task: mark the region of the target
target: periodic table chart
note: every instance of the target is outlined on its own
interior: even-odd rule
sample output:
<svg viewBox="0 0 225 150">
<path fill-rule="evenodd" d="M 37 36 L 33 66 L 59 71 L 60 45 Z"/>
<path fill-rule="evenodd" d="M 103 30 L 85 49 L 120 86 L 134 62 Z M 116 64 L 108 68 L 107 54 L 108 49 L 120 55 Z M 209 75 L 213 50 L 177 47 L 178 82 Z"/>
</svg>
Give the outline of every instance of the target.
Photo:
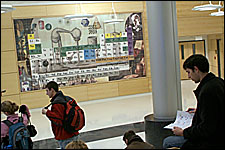
<svg viewBox="0 0 225 150">
<path fill-rule="evenodd" d="M 110 19 L 110 15 L 100 15 L 96 16 L 98 19 L 100 25 L 101 23 L 101 28 L 95 29 L 91 24 L 96 18 L 92 20 L 91 19 L 87 20 L 90 24 L 85 26 L 82 25 L 79 20 L 77 21 L 64 20 L 63 18 L 34 18 L 29 20 L 30 24 L 28 27 L 32 28 L 26 33 L 27 47 L 27 57 L 30 62 L 30 69 L 31 71 L 30 76 L 32 79 L 32 83 L 26 81 L 22 81 L 22 83 L 27 82 L 26 87 L 28 83 L 30 87 L 29 89 L 32 89 L 32 84 L 38 85 L 40 89 L 50 81 L 55 81 L 59 84 L 70 85 L 74 85 L 78 79 L 83 80 L 92 78 L 96 81 L 100 78 L 104 77 L 109 81 L 111 77 L 115 77 L 120 75 L 124 71 L 129 73 L 132 67 L 131 62 L 135 60 L 134 51 L 134 44 L 135 40 L 132 26 L 127 26 L 127 21 L 132 14 L 130 13 L 117 15 L 124 19 L 124 21 L 113 26 L 107 25 L 107 27 L 102 24 L 104 20 Z M 140 40 L 136 43 L 140 45 Z M 19 21 L 24 22 L 21 18 Z M 141 12 L 137 15 L 141 16 Z M 13 23 L 15 24 L 17 20 Z"/>
</svg>

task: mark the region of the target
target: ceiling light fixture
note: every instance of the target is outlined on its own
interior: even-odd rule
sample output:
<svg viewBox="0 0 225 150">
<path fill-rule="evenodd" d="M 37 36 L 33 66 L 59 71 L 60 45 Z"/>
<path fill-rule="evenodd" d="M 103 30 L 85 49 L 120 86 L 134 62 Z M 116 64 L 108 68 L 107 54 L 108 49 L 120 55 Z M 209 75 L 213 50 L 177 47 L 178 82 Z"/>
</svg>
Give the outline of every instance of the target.
<svg viewBox="0 0 225 150">
<path fill-rule="evenodd" d="M 1 5 L 1 13 L 6 13 L 14 10 L 16 9 L 11 6 L 13 5 Z"/>
<path fill-rule="evenodd" d="M 214 12 L 209 15 L 211 16 L 224 16 L 224 11 L 220 11 L 220 9 L 218 9 L 218 12 Z"/>
<path fill-rule="evenodd" d="M 69 15 L 64 16 L 64 19 L 74 20 L 79 19 L 92 18 L 95 16 L 92 14 L 86 14 L 82 8 L 81 3 L 80 1 L 80 6 L 82 13 L 83 14 L 79 14 Z"/>
<path fill-rule="evenodd" d="M 223 8 L 223 5 L 222 7 L 219 3 L 219 5 L 215 5 L 210 2 L 212 1 L 209 1 L 209 4 L 197 6 L 196 6 L 191 10 L 200 11 L 204 11 L 213 10 L 221 8 Z"/>
<path fill-rule="evenodd" d="M 122 22 L 124 22 L 124 20 L 122 19 L 118 19 L 117 17 L 113 3 L 112 1 L 112 8 L 114 15 L 113 15 L 111 20 L 107 20 L 103 22 L 106 24 L 114 24 Z"/>
<path fill-rule="evenodd" d="M 63 18 L 65 19 L 69 19 L 71 20 L 80 19 L 87 18 L 91 18 L 95 15 L 89 14 L 77 14 L 75 15 L 67 15 Z"/>
</svg>

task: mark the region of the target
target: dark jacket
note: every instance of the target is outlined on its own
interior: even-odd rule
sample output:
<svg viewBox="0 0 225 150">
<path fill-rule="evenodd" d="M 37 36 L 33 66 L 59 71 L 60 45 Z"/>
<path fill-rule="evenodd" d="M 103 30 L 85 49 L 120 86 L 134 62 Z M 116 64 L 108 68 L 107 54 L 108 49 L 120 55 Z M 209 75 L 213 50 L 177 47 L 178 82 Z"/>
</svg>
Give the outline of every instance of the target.
<svg viewBox="0 0 225 150">
<path fill-rule="evenodd" d="M 154 146 L 148 143 L 145 142 L 141 139 L 142 138 L 137 135 L 136 135 L 134 136 L 129 140 L 128 145 L 125 149 L 154 149 Z"/>
<path fill-rule="evenodd" d="M 65 101 L 65 97 L 61 91 L 58 91 L 55 96 L 51 99 L 52 105 L 51 110 L 49 110 L 46 112 L 46 116 L 48 117 L 51 122 L 52 130 L 56 140 L 64 140 L 72 137 L 79 134 L 79 132 L 71 133 L 66 132 L 62 126 L 62 121 L 64 117 L 64 114 L 65 108 L 63 104 L 58 104 L 61 103 L 64 101 Z"/>
<path fill-rule="evenodd" d="M 210 73 L 208 73 L 202 80 L 195 91 L 194 92 L 195 95 L 197 100 L 197 108 L 194 116 L 192 122 L 192 126 L 188 128 L 184 129 L 183 135 L 184 134 L 184 139 L 189 139 L 184 144 L 182 148 L 214 148 L 212 149 L 219 148 L 224 148 L 224 126 L 225 128 L 224 121 L 224 80 L 215 76 L 214 74 Z"/>
</svg>

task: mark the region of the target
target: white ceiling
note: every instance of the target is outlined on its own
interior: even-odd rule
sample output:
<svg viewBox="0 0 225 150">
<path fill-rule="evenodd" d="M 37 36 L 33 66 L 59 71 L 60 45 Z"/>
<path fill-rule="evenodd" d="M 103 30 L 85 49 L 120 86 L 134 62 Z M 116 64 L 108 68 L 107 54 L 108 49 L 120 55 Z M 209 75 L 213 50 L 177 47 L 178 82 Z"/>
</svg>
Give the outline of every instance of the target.
<svg viewBox="0 0 225 150">
<path fill-rule="evenodd" d="M 95 3 L 110 2 L 126 2 L 124 1 L 1 1 L 1 5 L 7 4 L 5 5 L 20 6 L 24 6 L 39 5 L 45 5 L 60 4 L 68 4 L 83 3 Z"/>
</svg>

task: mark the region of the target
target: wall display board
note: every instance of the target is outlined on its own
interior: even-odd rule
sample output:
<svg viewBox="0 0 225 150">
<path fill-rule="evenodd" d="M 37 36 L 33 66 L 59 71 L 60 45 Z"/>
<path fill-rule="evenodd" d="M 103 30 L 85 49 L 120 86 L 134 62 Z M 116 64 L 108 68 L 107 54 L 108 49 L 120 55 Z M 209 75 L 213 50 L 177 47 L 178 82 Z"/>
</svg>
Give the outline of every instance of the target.
<svg viewBox="0 0 225 150">
<path fill-rule="evenodd" d="M 99 82 L 141 77 L 146 76 L 144 56 L 144 47 L 142 27 L 142 18 L 141 13 L 124 13 L 120 14 L 117 14 L 117 18 L 125 20 L 115 24 L 103 22 L 107 20 L 112 20 L 113 16 L 109 14 L 105 15 L 96 15 L 92 18 L 86 19 L 69 20 L 62 17 L 46 18 L 14 19 L 14 27 L 15 31 L 16 47 L 19 65 L 18 67 L 20 80 L 21 92 L 35 90 L 43 89 L 49 81 L 56 81 L 61 86 L 66 86 Z"/>
</svg>

